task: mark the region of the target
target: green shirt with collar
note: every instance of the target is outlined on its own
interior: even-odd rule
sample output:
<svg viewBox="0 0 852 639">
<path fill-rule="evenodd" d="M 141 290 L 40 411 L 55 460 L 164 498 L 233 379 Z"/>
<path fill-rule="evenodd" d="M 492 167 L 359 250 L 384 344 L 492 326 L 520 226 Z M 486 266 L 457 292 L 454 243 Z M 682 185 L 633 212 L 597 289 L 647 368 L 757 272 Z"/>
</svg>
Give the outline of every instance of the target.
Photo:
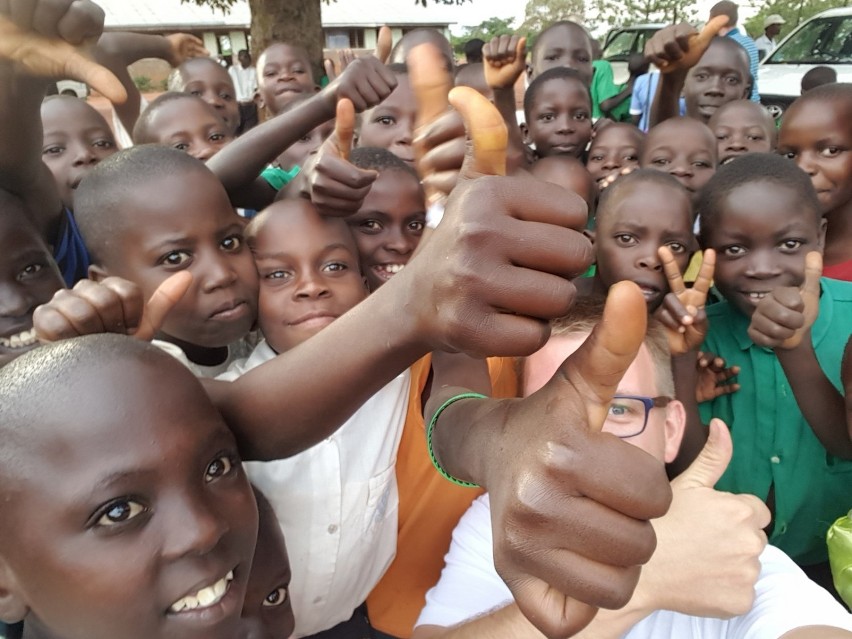
<svg viewBox="0 0 852 639">
<path fill-rule="evenodd" d="M 706 425 L 712 417 L 720 418 L 730 427 L 733 443 L 733 458 L 726 472 L 716 486 L 719 490 L 737 493 L 751 493 L 766 501 L 771 485 L 775 487 L 775 509 L 774 526 L 769 542 L 783 550 L 802 566 L 827 561 L 826 533 L 830 525 L 852 507 L 852 463 L 829 455 L 803 417 L 781 365 L 772 350 L 755 345 L 746 334 L 751 320 L 725 301 L 707 307 L 709 331 L 701 350 L 723 357 L 729 366 L 741 366 L 738 378 L 741 390 L 698 405 L 702 420 Z M 817 359 L 829 380 L 842 393 L 840 370 L 844 348 L 852 330 L 852 283 L 823 278 L 818 319 L 812 328 L 812 339 Z"/>
</svg>

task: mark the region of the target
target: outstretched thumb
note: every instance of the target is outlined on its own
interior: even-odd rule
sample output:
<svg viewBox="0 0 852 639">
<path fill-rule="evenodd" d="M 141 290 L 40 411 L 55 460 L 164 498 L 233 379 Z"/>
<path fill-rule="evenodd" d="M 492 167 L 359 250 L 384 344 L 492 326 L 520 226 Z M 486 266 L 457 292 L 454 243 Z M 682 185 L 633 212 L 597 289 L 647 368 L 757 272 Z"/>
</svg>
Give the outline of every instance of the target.
<svg viewBox="0 0 852 639">
<path fill-rule="evenodd" d="M 709 428 L 709 433 L 707 441 L 698 456 L 684 472 L 672 481 L 672 486 L 678 488 L 696 488 L 703 487 L 710 488 L 714 487 L 729 465 L 732 456 L 733 448 L 730 432 L 724 422 L 719 419 L 712 419 Z"/>
<path fill-rule="evenodd" d="M 722 29 L 728 26 L 729 20 L 728 16 L 723 15 L 719 15 L 708 21 L 699 33 L 691 37 L 689 41 L 690 45 L 690 49 L 695 48 L 702 50 L 706 49 L 709 45 L 713 38 L 717 36 Z"/>
<path fill-rule="evenodd" d="M 167 315 L 177 303 L 181 300 L 188 290 L 192 282 L 192 274 L 188 271 L 181 271 L 169 277 L 158 287 L 147 302 L 138 328 L 133 336 L 138 339 L 149 341 L 155 336 L 162 326 Z"/>
<path fill-rule="evenodd" d="M 447 97 L 453 85 L 453 79 L 446 67 L 446 61 L 440 50 L 434 45 L 430 43 L 424 43 L 413 48 L 409 53 L 406 60 L 409 72 L 409 79 L 417 106 L 417 116 L 416 129 L 429 124 L 446 111 L 448 104 Z"/>
<path fill-rule="evenodd" d="M 595 430 L 602 430 L 607 415 L 609 404 L 623 376 L 636 357 L 646 335 L 647 323 L 647 305 L 640 289 L 634 282 L 622 281 L 612 286 L 608 293 L 602 319 L 584 342 L 561 366 L 548 385 L 567 382 L 580 392 L 586 405 L 589 427 Z"/>
<path fill-rule="evenodd" d="M 382 26 L 380 29 L 378 34 L 376 47 L 374 51 L 374 56 L 379 59 L 382 63 L 386 63 L 390 56 L 392 49 L 392 32 L 389 26 Z"/>
<path fill-rule="evenodd" d="M 797 330 L 794 335 L 783 342 L 782 348 L 794 348 L 799 345 L 804 337 L 817 319 L 819 312 L 820 288 L 820 279 L 822 275 L 823 261 L 821 253 L 817 251 L 812 251 L 807 254 L 805 262 L 805 278 L 800 290 L 803 306 L 804 321 L 802 327 Z"/>
<path fill-rule="evenodd" d="M 83 82 L 100 93 L 114 104 L 123 104 L 127 99 L 127 93 L 124 87 L 118 79 L 111 71 L 89 59 L 75 49 L 70 49 L 65 60 L 65 70 L 69 77 Z"/>
<path fill-rule="evenodd" d="M 508 143 L 508 131 L 502 117 L 494 105 L 475 89 L 463 86 L 454 88 L 449 95 L 450 103 L 463 116 L 467 139 L 467 150 L 459 179 L 471 179 L 486 175 L 494 175 L 501 176 L 506 174 L 506 154 Z"/>
<path fill-rule="evenodd" d="M 355 124 L 355 112 L 353 103 L 347 98 L 342 98 L 337 102 L 334 134 L 336 147 L 341 158 L 348 161 L 351 152 L 354 134 Z"/>
</svg>

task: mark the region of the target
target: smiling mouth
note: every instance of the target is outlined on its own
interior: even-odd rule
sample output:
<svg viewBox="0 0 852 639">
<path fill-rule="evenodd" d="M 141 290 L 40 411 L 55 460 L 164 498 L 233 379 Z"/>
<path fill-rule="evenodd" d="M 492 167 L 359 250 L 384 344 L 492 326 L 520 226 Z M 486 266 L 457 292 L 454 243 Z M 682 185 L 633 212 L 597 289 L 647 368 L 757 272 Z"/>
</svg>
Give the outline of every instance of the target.
<svg viewBox="0 0 852 639">
<path fill-rule="evenodd" d="M 761 300 L 768 295 L 768 291 L 764 291 L 760 292 L 742 292 L 743 296 L 750 301 L 756 304 Z"/>
<path fill-rule="evenodd" d="M 380 278 L 386 281 L 403 270 L 405 264 L 384 264 L 371 267 L 373 272 Z"/>
<path fill-rule="evenodd" d="M 720 165 L 725 165 L 740 157 L 746 153 L 735 153 L 736 154 L 734 154 L 724 157 L 720 163 Z"/>
<path fill-rule="evenodd" d="M 247 306 L 245 301 L 237 301 L 231 305 L 221 308 L 210 315 L 210 319 L 214 320 L 225 321 L 235 319 L 243 315 L 246 311 Z"/>
<path fill-rule="evenodd" d="M 656 299 L 660 294 L 660 290 L 655 287 L 640 284 L 639 287 L 646 301 Z"/>
<path fill-rule="evenodd" d="M 38 343 L 35 328 L 30 329 L 7 337 L 0 337 L 0 347 L 13 350 L 21 350 L 32 347 Z"/>
<path fill-rule="evenodd" d="M 203 588 L 195 593 L 186 596 L 175 602 L 169 609 L 170 613 L 178 614 L 189 611 L 201 610 L 212 607 L 221 601 L 227 593 L 234 578 L 234 573 L 232 569 L 221 579 L 210 586 Z"/>
</svg>

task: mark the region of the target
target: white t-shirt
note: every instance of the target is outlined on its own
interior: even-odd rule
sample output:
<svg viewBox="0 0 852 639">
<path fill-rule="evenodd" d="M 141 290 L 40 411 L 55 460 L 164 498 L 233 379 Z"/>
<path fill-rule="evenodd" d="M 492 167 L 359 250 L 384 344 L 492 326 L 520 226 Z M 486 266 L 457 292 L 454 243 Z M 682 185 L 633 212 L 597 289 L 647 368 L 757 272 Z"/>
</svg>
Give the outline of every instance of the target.
<svg viewBox="0 0 852 639">
<path fill-rule="evenodd" d="M 243 103 L 253 101 L 257 88 L 257 76 L 255 68 L 252 66 L 245 68 L 239 64 L 235 64 L 228 68 L 228 72 L 232 79 L 235 87 L 237 101 Z"/>
<path fill-rule="evenodd" d="M 756 599 L 751 611 L 745 615 L 727 620 L 699 617 L 663 610 L 653 613 L 634 626 L 624 635 L 624 639 L 775 639 L 795 628 L 811 625 L 835 626 L 852 631 L 852 617 L 824 590 L 808 579 L 787 555 L 773 546 L 767 546 L 760 558 L 762 569 L 756 585 Z M 474 501 L 455 529 L 451 546 L 438 584 L 427 593 L 426 604 L 416 625 L 453 626 L 509 604 L 512 600 L 511 592 L 496 572 L 493 562 L 490 507 L 487 494 Z"/>
<path fill-rule="evenodd" d="M 349 618 L 378 582 L 395 556 L 398 524 L 398 496 L 395 469 L 396 457 L 407 411 L 410 381 L 410 371 L 405 371 L 375 394 L 338 430 L 326 440 L 291 458 L 270 462 L 246 462 L 245 466 L 249 478 L 267 497 L 275 512 L 285 537 L 292 571 L 291 599 L 296 620 L 296 638 L 326 630 Z M 263 340 L 247 360 L 233 363 L 231 370 L 218 378 L 230 381 L 274 357 L 276 353 Z"/>
<path fill-rule="evenodd" d="M 200 365 L 191 361 L 180 347 L 172 343 L 161 340 L 152 340 L 152 344 L 171 355 L 185 366 L 198 378 L 215 378 L 229 370 L 234 363 L 248 357 L 257 343 L 257 333 L 251 333 L 244 338 L 229 345 L 227 357 L 222 363 L 210 366 Z"/>
</svg>

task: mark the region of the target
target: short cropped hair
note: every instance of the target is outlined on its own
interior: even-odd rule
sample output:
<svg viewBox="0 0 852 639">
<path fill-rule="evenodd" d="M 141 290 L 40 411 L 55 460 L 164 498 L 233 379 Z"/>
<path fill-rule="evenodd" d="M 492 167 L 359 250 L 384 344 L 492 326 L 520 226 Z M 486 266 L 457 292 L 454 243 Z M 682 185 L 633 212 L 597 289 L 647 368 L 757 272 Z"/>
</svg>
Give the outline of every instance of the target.
<svg viewBox="0 0 852 639">
<path fill-rule="evenodd" d="M 473 38 L 465 43 L 464 50 L 465 57 L 468 63 L 481 63 L 483 60 L 482 50 L 485 44 L 483 40 L 479 38 Z"/>
<path fill-rule="evenodd" d="M 128 193 L 157 190 L 156 183 L 164 178 L 196 171 L 206 172 L 213 175 L 203 162 L 182 151 L 159 145 L 143 145 L 120 151 L 99 163 L 84 177 L 75 193 L 75 219 L 95 264 L 102 264 L 109 247 L 123 228 L 125 218 L 129 213 L 126 205 Z"/>
<path fill-rule="evenodd" d="M 554 79 L 573 80 L 577 81 L 584 89 L 589 94 L 589 89 L 582 75 L 574 69 L 566 67 L 554 67 L 543 72 L 536 76 L 529 85 L 524 95 L 524 100 L 523 104 L 525 117 L 528 123 L 533 105 L 538 94 L 546 83 Z"/>
<path fill-rule="evenodd" d="M 805 93 L 823 85 L 837 82 L 837 75 L 836 70 L 831 67 L 825 66 L 818 66 L 811 69 L 802 76 L 801 83 L 801 92 Z"/>
<path fill-rule="evenodd" d="M 536 38 L 531 51 L 531 60 L 535 63 L 537 53 L 540 46 L 540 43 L 544 41 L 544 35 L 554 28 L 565 27 L 577 29 L 585 35 L 588 41 L 589 47 L 589 51 L 592 52 L 593 48 L 592 39 L 587 30 L 581 25 L 570 20 L 561 20 L 551 24 L 540 33 Z"/>
<path fill-rule="evenodd" d="M 186 93 L 170 91 L 160 95 L 149 104 L 140 115 L 132 131 L 132 138 L 134 143 L 138 145 L 157 143 L 156 132 L 152 131 L 150 127 L 155 114 L 160 108 L 172 102 L 183 100 L 189 100 L 194 101 L 202 105 L 218 118 L 221 118 L 211 106 L 198 96 Z"/>
<path fill-rule="evenodd" d="M 736 25 L 738 21 L 738 5 L 730 0 L 722 0 L 716 3 L 710 10 L 709 15 L 711 19 L 715 17 L 723 15 L 728 17 L 729 21 L 727 26 L 732 27 Z"/>
<path fill-rule="evenodd" d="M 415 170 L 405 162 L 387 149 L 376 147 L 357 147 L 351 151 L 349 162 L 360 169 L 371 170 L 381 173 L 387 171 L 401 171 L 419 179 Z"/>
<path fill-rule="evenodd" d="M 740 186 L 751 183 L 766 183 L 785 187 L 795 192 L 802 209 L 809 212 L 817 222 L 822 216 L 821 206 L 809 176 L 792 161 L 776 154 L 766 153 L 752 153 L 740 157 L 720 167 L 702 190 L 697 211 L 701 218 L 699 242 L 704 249 L 708 246 L 709 234 L 715 226 L 725 197 Z"/>
<path fill-rule="evenodd" d="M 838 83 L 834 82 L 821 85 L 814 88 L 795 100 L 792 106 L 802 103 L 806 103 L 812 101 L 819 101 L 823 102 L 838 101 L 845 103 L 848 109 L 852 109 L 852 83 Z M 851 111 L 847 110 L 847 114 Z"/>
<path fill-rule="evenodd" d="M 641 188 L 642 184 L 654 183 L 683 193 L 687 201 L 690 201 L 689 194 L 680 182 L 671 174 L 657 170 L 644 168 L 645 169 L 637 169 L 626 175 L 618 177 L 611 185 L 604 190 L 599 200 L 597 208 L 597 218 L 598 222 L 605 218 L 610 210 L 629 192 L 637 188 Z M 694 220 L 694 212 L 690 204 L 690 221 Z"/>
</svg>

